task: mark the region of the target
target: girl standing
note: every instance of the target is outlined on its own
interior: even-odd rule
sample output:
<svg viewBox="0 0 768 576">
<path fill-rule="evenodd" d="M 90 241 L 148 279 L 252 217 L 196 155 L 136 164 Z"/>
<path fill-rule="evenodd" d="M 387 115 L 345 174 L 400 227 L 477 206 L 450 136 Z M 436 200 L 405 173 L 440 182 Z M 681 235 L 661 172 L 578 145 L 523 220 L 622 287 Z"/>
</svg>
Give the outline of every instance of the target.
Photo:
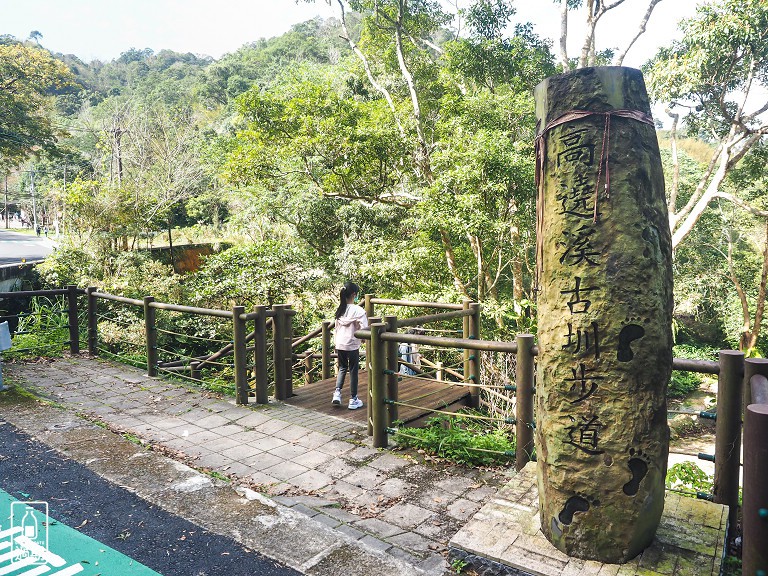
<svg viewBox="0 0 768 576">
<path fill-rule="evenodd" d="M 340 303 L 335 314 L 336 319 L 334 332 L 335 344 L 338 360 L 338 373 L 335 391 L 333 395 L 332 404 L 341 406 L 341 391 L 347 371 L 350 375 L 350 387 L 351 397 L 349 401 L 348 408 L 352 410 L 363 407 L 363 402 L 357 397 L 358 388 L 359 351 L 362 341 L 354 336 L 355 331 L 368 328 L 368 322 L 365 311 L 362 307 L 355 304 L 360 288 L 352 282 L 347 282 L 341 290 L 340 295 Z"/>
</svg>

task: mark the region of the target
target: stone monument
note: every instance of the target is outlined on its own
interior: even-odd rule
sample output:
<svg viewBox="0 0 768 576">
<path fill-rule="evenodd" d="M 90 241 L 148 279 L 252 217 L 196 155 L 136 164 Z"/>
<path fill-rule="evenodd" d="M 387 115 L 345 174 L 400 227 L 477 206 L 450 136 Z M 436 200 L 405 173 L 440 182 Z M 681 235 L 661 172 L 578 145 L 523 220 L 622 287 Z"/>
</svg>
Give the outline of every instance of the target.
<svg viewBox="0 0 768 576">
<path fill-rule="evenodd" d="M 541 528 L 552 544 L 570 556 L 612 563 L 627 562 L 651 543 L 663 512 L 668 444 L 666 393 L 672 362 L 671 314 L 673 306 L 670 233 L 659 150 L 643 76 L 639 70 L 621 67 L 598 67 L 582 69 L 546 79 L 535 88 L 537 124 L 537 231 L 538 375 L 536 393 L 536 442 Z"/>
</svg>

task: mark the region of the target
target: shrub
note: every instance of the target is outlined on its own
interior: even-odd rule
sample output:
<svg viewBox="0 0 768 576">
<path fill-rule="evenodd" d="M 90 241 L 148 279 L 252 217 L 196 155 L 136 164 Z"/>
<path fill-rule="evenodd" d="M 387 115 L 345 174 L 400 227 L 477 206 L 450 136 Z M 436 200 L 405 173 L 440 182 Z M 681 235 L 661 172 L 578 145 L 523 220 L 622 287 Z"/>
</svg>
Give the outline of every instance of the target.
<svg viewBox="0 0 768 576">
<path fill-rule="evenodd" d="M 395 437 L 399 446 L 423 450 L 427 453 L 459 463 L 471 466 L 505 465 L 514 460 L 515 441 L 504 429 L 478 430 L 476 426 L 467 426 L 467 419 L 458 415 L 454 417 L 441 416 L 429 419 L 424 428 L 409 428 L 405 430 L 399 429 Z"/>
</svg>

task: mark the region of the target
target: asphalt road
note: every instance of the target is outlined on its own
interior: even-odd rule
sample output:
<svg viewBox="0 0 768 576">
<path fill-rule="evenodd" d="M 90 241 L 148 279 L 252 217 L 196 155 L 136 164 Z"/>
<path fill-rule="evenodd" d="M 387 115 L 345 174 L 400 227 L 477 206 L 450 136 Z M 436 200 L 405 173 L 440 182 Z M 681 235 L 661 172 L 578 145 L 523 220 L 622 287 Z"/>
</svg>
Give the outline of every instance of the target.
<svg viewBox="0 0 768 576">
<path fill-rule="evenodd" d="M 50 518 L 69 526 L 164 576 L 227 576 L 252 574 L 262 576 L 300 576 L 297 572 L 245 548 L 233 540 L 210 532 L 180 517 L 153 506 L 132 493 L 103 479 L 86 467 L 64 457 L 5 422 L 0 424 L 0 488 L 17 499 L 48 502 Z M 78 556 L 80 563 L 89 566 L 82 574 L 99 574 L 103 576 L 133 576 L 147 573 L 145 569 L 123 570 L 117 575 L 102 562 L 97 569 L 92 558 L 89 562 Z"/>
<path fill-rule="evenodd" d="M 43 236 L 39 237 L 34 235 L 24 234 L 0 228 L 0 266 L 11 264 L 19 264 L 24 259 L 28 261 L 41 260 L 51 253 L 53 250 L 52 242 Z"/>
</svg>

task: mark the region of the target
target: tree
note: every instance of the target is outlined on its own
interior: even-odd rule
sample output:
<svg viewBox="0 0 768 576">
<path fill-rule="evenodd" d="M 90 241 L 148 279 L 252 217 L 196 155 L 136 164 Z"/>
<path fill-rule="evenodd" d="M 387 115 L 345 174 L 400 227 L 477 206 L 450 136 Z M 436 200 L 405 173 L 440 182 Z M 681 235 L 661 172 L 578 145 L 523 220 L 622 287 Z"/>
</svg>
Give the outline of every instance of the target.
<svg viewBox="0 0 768 576">
<path fill-rule="evenodd" d="M 17 165 L 34 151 L 43 148 L 54 148 L 56 141 L 56 136 L 62 132 L 53 124 L 51 116 L 52 94 L 54 90 L 62 90 L 72 85 L 73 77 L 65 65 L 51 56 L 46 50 L 17 43 L 0 44 L 0 158 L 6 164 Z"/>
<path fill-rule="evenodd" d="M 715 4 L 700 6 L 695 17 L 682 22 L 683 39 L 662 50 L 648 66 L 649 88 L 655 99 L 668 102 L 675 118 L 680 114 L 689 132 L 715 144 L 707 169 L 690 197 L 679 196 L 675 181 L 669 194 L 668 206 L 674 249 L 687 237 L 712 201 L 719 198 L 732 202 L 751 212 L 765 216 L 737 193 L 725 191 L 722 186 L 728 175 L 739 163 L 768 133 L 768 122 L 765 116 L 768 109 L 768 5 L 762 0 L 723 0 Z M 677 126 L 675 122 L 672 135 L 674 141 Z"/>
<path fill-rule="evenodd" d="M 609 3 L 604 0 L 554 0 L 561 5 L 561 28 L 559 45 L 561 62 L 565 70 L 571 70 L 588 66 L 604 65 L 612 62 L 615 66 L 621 66 L 626 55 L 637 40 L 646 30 L 647 24 L 656 6 L 662 0 L 649 0 L 648 8 L 640 22 L 637 33 L 632 37 L 625 48 L 614 57 L 614 50 L 609 49 L 601 53 L 596 51 L 596 31 L 599 22 L 604 15 L 623 4 L 626 0 L 615 0 Z M 568 27 L 569 13 L 580 9 L 584 9 L 586 32 L 580 55 L 578 60 L 569 58 L 567 50 Z"/>
</svg>

